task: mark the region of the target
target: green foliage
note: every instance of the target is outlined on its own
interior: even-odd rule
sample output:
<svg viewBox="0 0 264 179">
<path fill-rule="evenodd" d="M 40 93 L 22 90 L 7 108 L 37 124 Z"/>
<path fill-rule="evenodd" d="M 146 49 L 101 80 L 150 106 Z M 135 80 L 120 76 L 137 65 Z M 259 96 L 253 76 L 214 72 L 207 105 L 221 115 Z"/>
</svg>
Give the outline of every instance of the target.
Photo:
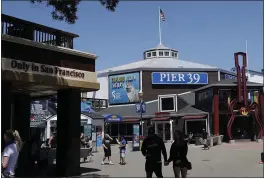
<svg viewBox="0 0 264 179">
<path fill-rule="evenodd" d="M 70 24 L 74 24 L 78 18 L 77 14 L 78 8 L 78 4 L 82 1 L 80 0 L 31 0 L 32 3 L 44 3 L 48 6 L 52 6 L 53 7 L 53 11 L 51 13 L 53 19 L 61 21 L 64 21 Z M 108 10 L 114 12 L 119 2 L 119 0 L 99 0 L 102 5 Z"/>
</svg>

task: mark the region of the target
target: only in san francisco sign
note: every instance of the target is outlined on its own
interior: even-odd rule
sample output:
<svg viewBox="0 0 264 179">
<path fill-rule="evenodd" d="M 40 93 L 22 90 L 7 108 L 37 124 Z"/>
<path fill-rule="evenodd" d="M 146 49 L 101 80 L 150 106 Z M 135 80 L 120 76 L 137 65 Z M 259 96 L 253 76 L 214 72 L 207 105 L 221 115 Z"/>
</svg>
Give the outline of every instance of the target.
<svg viewBox="0 0 264 179">
<path fill-rule="evenodd" d="M 202 84 L 207 85 L 208 83 L 208 74 L 203 72 L 153 72 L 152 75 L 152 84 L 191 84 L 196 85 L 194 84 L 200 85 Z"/>
</svg>

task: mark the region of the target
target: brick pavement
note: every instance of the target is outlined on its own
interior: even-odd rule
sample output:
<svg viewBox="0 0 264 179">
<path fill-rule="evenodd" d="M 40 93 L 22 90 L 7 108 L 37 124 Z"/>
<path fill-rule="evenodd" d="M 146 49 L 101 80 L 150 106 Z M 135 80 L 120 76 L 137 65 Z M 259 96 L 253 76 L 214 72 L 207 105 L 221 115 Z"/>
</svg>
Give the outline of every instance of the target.
<svg viewBox="0 0 264 179">
<path fill-rule="evenodd" d="M 229 144 L 223 143 L 223 145 L 213 147 L 209 150 L 202 150 L 200 146 L 190 146 L 189 148 L 188 159 L 192 162 L 193 168 L 191 171 L 188 171 L 188 177 L 263 177 L 263 165 L 257 164 L 260 160 L 260 154 L 263 150 L 263 143 L 247 142 L 243 143 Z M 133 152 L 130 150 L 128 150 L 126 159 L 128 164 L 124 166 L 119 165 L 119 158 L 118 149 L 115 145 L 112 148 L 112 160 L 116 165 L 101 165 L 101 161 L 103 156 L 103 152 L 95 153 L 93 159 L 94 161 L 90 163 L 82 163 L 81 167 L 83 171 L 82 177 L 145 177 L 144 164 L 145 160 L 141 153 L 142 152 Z M 170 166 L 163 167 L 163 173 L 164 177 L 174 177 L 171 162 Z M 169 155 L 169 150 L 170 144 L 166 144 L 167 152 Z"/>
</svg>

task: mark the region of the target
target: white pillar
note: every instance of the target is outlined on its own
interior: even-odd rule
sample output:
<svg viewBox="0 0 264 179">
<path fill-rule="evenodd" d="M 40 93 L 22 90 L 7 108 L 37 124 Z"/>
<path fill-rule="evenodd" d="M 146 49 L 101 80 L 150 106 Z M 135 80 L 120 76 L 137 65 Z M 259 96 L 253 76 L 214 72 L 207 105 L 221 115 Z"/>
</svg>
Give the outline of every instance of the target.
<svg viewBox="0 0 264 179">
<path fill-rule="evenodd" d="M 163 141 L 165 141 L 165 124 L 163 122 L 162 126 L 163 132 L 162 136 L 163 134 Z"/>
<path fill-rule="evenodd" d="M 173 120 L 170 120 L 170 140 L 173 141 Z"/>
</svg>

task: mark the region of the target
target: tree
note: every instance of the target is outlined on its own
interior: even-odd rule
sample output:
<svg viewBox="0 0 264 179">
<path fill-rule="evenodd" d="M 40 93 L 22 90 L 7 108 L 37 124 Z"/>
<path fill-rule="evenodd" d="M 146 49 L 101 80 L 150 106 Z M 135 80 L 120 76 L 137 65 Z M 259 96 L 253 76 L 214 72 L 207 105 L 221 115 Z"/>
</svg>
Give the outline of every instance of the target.
<svg viewBox="0 0 264 179">
<path fill-rule="evenodd" d="M 52 6 L 53 7 L 53 11 L 51 13 L 53 19 L 61 21 L 65 20 L 64 21 L 70 24 L 74 24 L 78 18 L 77 14 L 78 8 L 78 4 L 82 1 L 80 0 L 31 0 L 32 3 L 44 3 L 48 6 Z M 119 0 L 99 0 L 100 3 L 108 10 L 114 12 L 119 2 Z"/>
</svg>

